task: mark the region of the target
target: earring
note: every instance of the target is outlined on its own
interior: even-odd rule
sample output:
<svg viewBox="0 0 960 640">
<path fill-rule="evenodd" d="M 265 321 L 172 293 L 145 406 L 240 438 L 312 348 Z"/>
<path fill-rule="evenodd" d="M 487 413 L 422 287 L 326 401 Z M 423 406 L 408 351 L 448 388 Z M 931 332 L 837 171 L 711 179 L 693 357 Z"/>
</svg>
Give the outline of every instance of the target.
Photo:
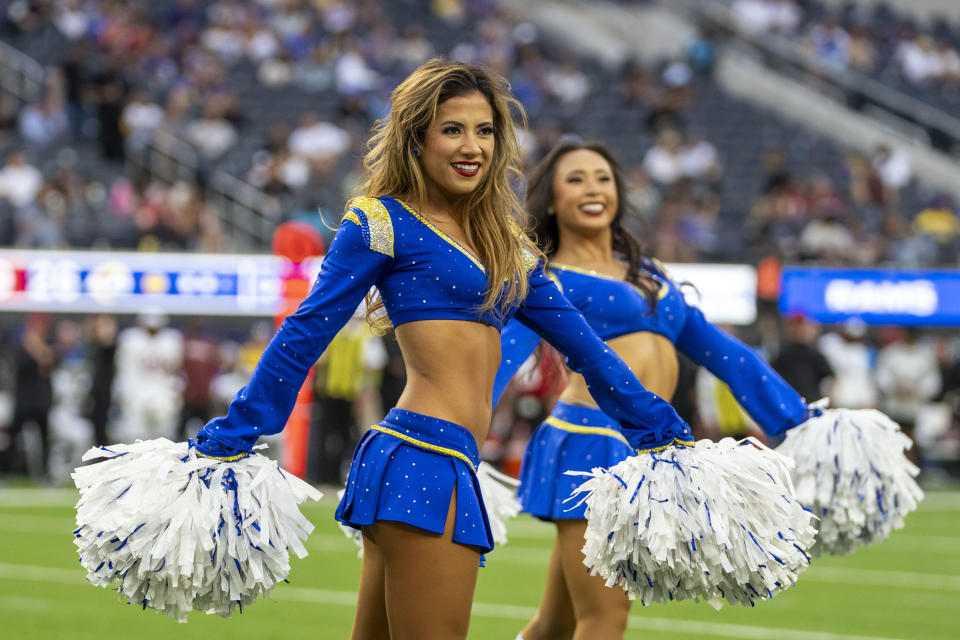
<svg viewBox="0 0 960 640">
<path fill-rule="evenodd" d="M 412 151 L 413 155 L 418 157 L 420 153 L 419 150 L 420 149 L 414 148 Z"/>
</svg>

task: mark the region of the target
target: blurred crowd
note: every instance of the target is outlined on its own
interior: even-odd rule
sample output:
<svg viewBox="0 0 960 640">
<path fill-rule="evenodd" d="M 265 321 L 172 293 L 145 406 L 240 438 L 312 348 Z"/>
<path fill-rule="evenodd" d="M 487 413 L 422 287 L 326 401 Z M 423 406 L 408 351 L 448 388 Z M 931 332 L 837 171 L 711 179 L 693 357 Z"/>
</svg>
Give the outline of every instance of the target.
<svg viewBox="0 0 960 640">
<path fill-rule="evenodd" d="M 721 150 L 691 114 L 702 105 L 698 82 L 709 77 L 717 43 L 708 33 L 689 42 L 689 56 L 651 66 L 632 62 L 612 73 L 543 36 L 533 24 L 512 21 L 490 0 L 463 2 L 292 0 L 183 0 L 155 5 L 143 2 L 60 0 L 17 0 L 7 9 L 0 30 L 18 42 L 36 38 L 54 42 L 44 92 L 20 109 L 8 97 L 1 102 L 0 245 L 41 248 L 88 247 L 218 251 L 231 247 L 218 210 L 208 196 L 207 179 L 222 166 L 280 202 L 281 218 L 306 217 L 327 234 L 315 211 L 328 210 L 330 221 L 359 183 L 361 149 L 372 122 L 385 114 L 390 90 L 406 74 L 433 54 L 484 63 L 507 75 L 530 120 L 521 134 L 527 165 L 532 166 L 563 134 L 609 132 L 589 122 L 601 100 L 623 116 L 636 141 L 625 159 L 633 203 L 642 215 L 635 225 L 661 257 L 672 260 L 743 260 L 745 245 L 756 261 L 775 250 L 785 261 L 819 260 L 849 264 L 886 263 L 908 266 L 954 266 L 960 263 L 958 204 L 939 193 L 919 193 L 909 160 L 897 149 L 878 148 L 870 155 L 835 150 L 832 166 L 818 168 L 793 160 L 787 149 L 770 145 L 763 166 L 727 168 L 729 148 Z M 799 36 L 813 31 L 814 3 L 785 0 L 735 0 L 732 14 L 749 30 L 776 29 Z M 199 160 L 195 176 L 169 184 L 121 160 L 151 145 L 164 147 L 171 136 L 192 146 Z M 724 188 L 766 172 L 747 212 L 741 204 L 750 196 Z M 737 229 L 748 215 L 749 241 L 736 245 L 722 238 L 724 227 Z"/>
<path fill-rule="evenodd" d="M 777 32 L 800 43 L 807 55 L 827 66 L 839 69 L 852 69 L 897 86 L 940 86 L 956 96 L 960 96 L 960 26 L 953 16 L 942 15 L 923 21 L 898 11 L 886 3 L 861 3 L 851 2 L 830 6 L 815 0 L 732 0 L 731 16 L 738 27 L 750 34 Z"/>
<path fill-rule="evenodd" d="M 0 480 L 24 475 L 50 483 L 64 481 L 81 454 L 90 446 L 160 437 L 183 441 L 214 416 L 224 415 L 232 396 L 246 383 L 274 328 L 263 321 L 245 331 L 192 320 L 171 321 L 158 309 L 146 309 L 128 326 L 120 327 L 116 317 L 96 314 L 85 318 L 57 318 L 44 314 L 29 315 L 23 324 L 4 334 L 4 358 L 0 359 Z M 855 321 L 823 328 L 797 314 L 784 319 L 782 329 L 767 336 L 729 326 L 724 328 L 750 341 L 756 338 L 761 355 L 809 402 L 828 396 L 833 407 L 878 408 L 894 418 L 915 440 L 913 455 L 930 483 L 956 481 L 960 471 L 960 339 L 948 332 L 923 333 L 910 328 L 869 328 Z M 374 335 L 358 315 L 339 333 L 318 363 L 313 381 L 312 423 L 306 475 L 316 483 L 339 484 L 346 473 L 352 449 L 367 425 L 372 424 L 399 399 L 405 378 L 403 361 L 394 337 Z M 527 439 L 552 406 L 566 379 L 562 356 L 545 346 L 522 369 L 499 402 L 482 456 L 510 473 L 517 474 Z M 696 438 L 763 436 L 723 383 L 680 356 L 679 384 L 672 404 L 693 427 Z M 272 456 L 281 456 L 283 438 L 269 438 Z"/>
<path fill-rule="evenodd" d="M 104 313 L 81 318 L 59 318 L 46 314 L 30 314 L 21 325 L 3 333 L 0 363 L 0 482 L 13 477 L 28 476 L 47 483 L 63 482 L 88 447 L 160 437 L 180 442 L 191 436 L 211 418 L 225 413 L 232 397 L 247 381 L 273 333 L 273 325 L 262 321 L 248 328 L 212 327 L 206 320 L 190 319 L 173 322 L 159 309 L 144 310 L 126 326 L 119 325 L 116 317 Z M 383 406 L 393 406 L 403 387 L 404 369 L 394 340 L 372 335 L 362 318 L 356 318 L 335 338 L 316 368 L 313 439 L 310 451 L 310 477 L 317 482 L 339 483 L 365 416 L 377 416 Z M 268 438 L 274 458 L 281 455 L 283 438 Z"/>
</svg>

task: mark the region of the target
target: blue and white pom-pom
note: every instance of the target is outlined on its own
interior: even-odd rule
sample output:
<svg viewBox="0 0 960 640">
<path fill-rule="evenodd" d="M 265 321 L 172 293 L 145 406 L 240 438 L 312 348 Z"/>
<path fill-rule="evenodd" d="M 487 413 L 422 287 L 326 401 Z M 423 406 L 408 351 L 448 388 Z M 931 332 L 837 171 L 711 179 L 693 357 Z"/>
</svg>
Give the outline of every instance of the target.
<svg viewBox="0 0 960 640">
<path fill-rule="evenodd" d="M 519 485 L 519 481 L 493 468 L 489 463 L 481 462 L 477 469 L 477 476 L 493 537 L 497 545 L 503 545 L 507 543 L 507 521 L 517 516 L 521 510 L 521 506 L 516 496 L 516 490 Z"/>
<path fill-rule="evenodd" d="M 795 461 L 793 476 L 799 500 L 821 518 L 814 554 L 847 554 L 861 546 L 886 539 L 892 530 L 902 528 L 905 515 L 916 508 L 923 495 L 915 480 L 920 470 L 903 455 L 913 443 L 889 417 L 876 410 L 830 409 L 787 431 L 785 440 L 776 450 Z"/>
<path fill-rule="evenodd" d="M 477 470 L 477 476 L 494 540 L 499 546 L 507 543 L 507 531 L 506 522 L 519 514 L 521 506 L 516 497 L 516 491 L 519 481 L 494 469 L 489 463 L 481 462 Z M 358 557 L 363 557 L 363 538 L 361 530 L 341 523 L 340 528 L 344 535 L 359 547 Z M 338 494 L 338 498 L 342 498 L 346 490 L 341 490 Z"/>
<path fill-rule="evenodd" d="M 718 609 L 722 599 L 735 604 L 751 605 L 791 586 L 810 561 L 806 551 L 814 542 L 813 515 L 795 500 L 789 474 L 790 460 L 750 438 L 739 442 L 727 437 L 718 443 L 703 439 L 694 446 L 671 446 L 665 450 L 634 455 L 608 469 L 596 468 L 589 472 L 570 473 L 590 477 L 573 492 L 586 502 L 585 565 L 605 579 L 607 586 L 619 586 L 644 604 L 702 598 Z"/>
<path fill-rule="evenodd" d="M 276 462 L 255 452 L 233 462 L 199 456 L 187 443 L 158 439 L 91 449 L 83 457 L 84 461 L 99 458 L 107 460 L 77 468 L 72 475 L 81 497 L 77 505 L 75 540 L 89 582 L 100 587 L 115 586 L 127 602 L 158 610 L 184 623 L 192 609 L 229 617 L 236 607 L 247 607 L 260 595 L 268 596 L 276 583 L 285 580 L 290 570 L 288 549 L 303 558 L 307 553 L 303 543 L 314 527 L 299 511 L 298 505 L 309 499 L 319 500 L 322 494 L 303 481 L 283 471 Z"/>
</svg>

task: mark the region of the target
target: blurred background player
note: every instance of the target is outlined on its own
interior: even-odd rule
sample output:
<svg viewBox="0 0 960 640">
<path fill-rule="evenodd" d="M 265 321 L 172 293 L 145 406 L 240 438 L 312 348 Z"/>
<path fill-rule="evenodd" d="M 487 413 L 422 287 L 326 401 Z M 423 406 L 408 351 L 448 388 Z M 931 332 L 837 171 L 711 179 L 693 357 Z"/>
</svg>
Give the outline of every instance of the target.
<svg viewBox="0 0 960 640">
<path fill-rule="evenodd" d="M 49 314 L 32 314 L 27 317 L 21 338 L 14 350 L 15 384 L 13 417 L 8 433 L 8 446 L 3 458 L 3 474 L 29 475 L 42 479 L 47 479 L 50 444 L 49 416 L 53 401 L 52 375 L 57 364 L 57 354 L 51 339 L 50 330 L 51 324 Z M 24 433 L 29 425 L 38 431 L 40 448 L 38 452 L 27 444 L 35 441 Z"/>
<path fill-rule="evenodd" d="M 175 437 L 183 401 L 183 380 L 181 376 L 183 364 L 183 339 L 179 330 L 169 327 L 167 315 L 157 309 L 148 309 L 137 316 L 137 324 L 120 333 L 117 349 L 117 369 L 113 392 L 121 407 L 121 417 L 115 438 L 122 440 Z"/>
</svg>

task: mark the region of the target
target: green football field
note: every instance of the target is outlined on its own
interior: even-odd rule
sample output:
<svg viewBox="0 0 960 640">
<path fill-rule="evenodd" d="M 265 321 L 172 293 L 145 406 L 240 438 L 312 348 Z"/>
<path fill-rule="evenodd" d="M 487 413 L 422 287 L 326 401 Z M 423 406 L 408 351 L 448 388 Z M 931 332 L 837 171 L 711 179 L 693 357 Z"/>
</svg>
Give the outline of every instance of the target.
<svg viewBox="0 0 960 640">
<path fill-rule="evenodd" d="M 128 638 L 132 640 L 229 638 L 233 640 L 348 638 L 352 619 L 360 564 L 353 547 L 332 521 L 333 501 L 306 508 L 317 529 L 307 542 L 310 556 L 294 562 L 290 583 L 277 588 L 270 599 L 258 602 L 241 615 L 225 620 L 197 613 L 183 626 L 158 614 L 120 603 L 115 592 L 87 585 L 72 544 L 74 494 L 68 490 L 0 489 L 0 637 L 7 639 L 83 639 Z M 960 492 L 930 493 L 918 512 L 909 515 L 905 529 L 895 532 L 888 541 L 844 558 L 817 559 L 794 588 L 753 608 L 727 606 L 718 613 L 705 604 L 688 603 L 633 608 L 627 637 L 648 640 L 663 638 L 773 638 L 786 640 L 943 639 L 960 638 Z M 512 522 L 509 544 L 489 554 L 487 567 L 480 570 L 469 638 L 513 640 L 532 613 L 540 595 L 552 533 L 551 526 L 523 517 Z"/>
</svg>

